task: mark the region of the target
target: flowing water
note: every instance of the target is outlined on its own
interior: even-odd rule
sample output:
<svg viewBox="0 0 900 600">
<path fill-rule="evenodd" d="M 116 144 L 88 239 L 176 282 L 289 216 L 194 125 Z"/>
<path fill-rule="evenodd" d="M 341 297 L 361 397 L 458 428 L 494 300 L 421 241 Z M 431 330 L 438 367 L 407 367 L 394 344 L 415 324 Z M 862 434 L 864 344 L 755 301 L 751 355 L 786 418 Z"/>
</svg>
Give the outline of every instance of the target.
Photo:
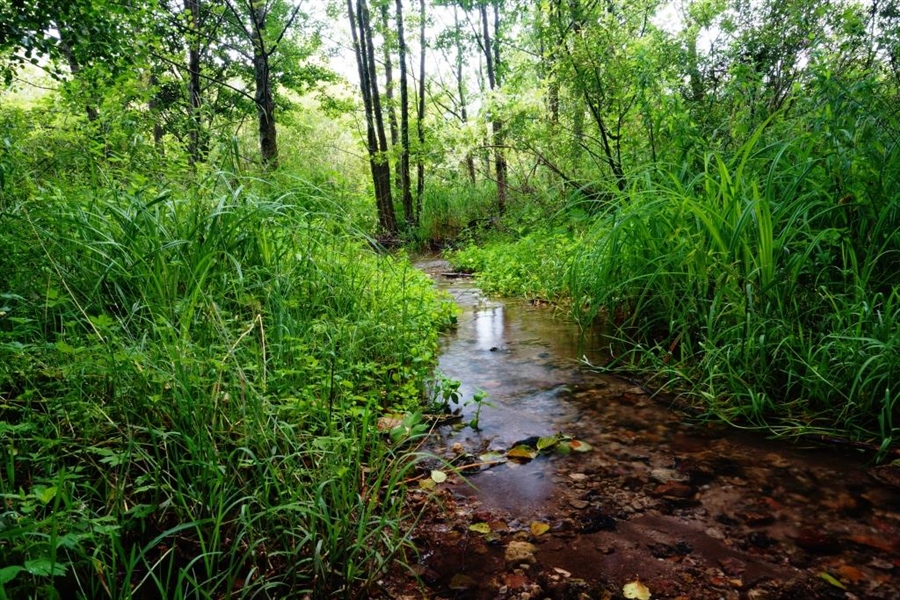
<svg viewBox="0 0 900 600">
<path fill-rule="evenodd" d="M 657 598 L 900 598 L 900 480 L 895 466 L 872 468 L 860 451 L 817 446 L 802 447 L 688 419 L 637 385 L 586 368 L 583 359 L 599 365 L 606 357 L 602 335 L 580 340 L 578 329 L 550 306 L 486 298 L 469 279 L 440 276 L 449 266 L 438 259 L 418 263 L 461 306 L 457 329 L 444 337 L 439 367 L 446 376 L 460 381 L 463 404 L 479 391 L 487 392 L 487 405 L 481 407 L 478 430 L 459 426 L 475 417 L 477 404 L 464 405 L 460 425 L 443 427 L 430 441 L 430 450 L 446 459 L 506 451 L 520 440 L 563 433 L 591 444 L 591 452 L 541 456 L 525 464 L 509 462 L 440 485 L 436 498 L 420 492 L 425 515 L 414 540 L 423 557 L 417 571 L 423 584 L 412 596 L 446 598 L 616 598 L 627 592 L 625 586 L 638 582 Z"/>
</svg>

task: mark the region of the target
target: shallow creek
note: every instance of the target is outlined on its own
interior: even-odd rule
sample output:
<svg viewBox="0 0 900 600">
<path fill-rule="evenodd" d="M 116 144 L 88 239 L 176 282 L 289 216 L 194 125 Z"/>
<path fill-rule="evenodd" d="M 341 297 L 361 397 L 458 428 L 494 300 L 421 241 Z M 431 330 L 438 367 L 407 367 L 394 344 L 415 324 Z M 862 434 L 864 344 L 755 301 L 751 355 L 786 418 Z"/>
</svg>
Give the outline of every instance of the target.
<svg viewBox="0 0 900 600">
<path fill-rule="evenodd" d="M 873 467 L 859 451 L 783 442 L 689 419 L 633 383 L 591 371 L 579 360 L 585 355 L 594 365 L 603 362 L 602 339 L 594 338 L 581 347 L 577 329 L 551 308 L 518 301 L 486 299 L 469 279 L 441 276 L 450 267 L 438 259 L 418 263 L 461 307 L 457 328 L 444 337 L 439 369 L 460 382 L 464 402 L 480 389 L 489 394 L 480 414 L 480 429 L 442 427 L 425 449 L 448 460 L 507 450 L 519 440 L 562 433 L 591 444 L 592 451 L 565 455 L 546 453 L 525 464 L 506 462 L 463 477 L 453 475 L 434 492 L 414 491 L 412 501 L 425 512 L 412 538 L 422 556 L 416 568 L 419 581 L 397 574 L 382 583 L 385 598 L 626 598 L 762 598 L 900 598 L 900 478 L 897 466 Z M 475 416 L 475 404 L 463 407 L 463 423 Z"/>
</svg>

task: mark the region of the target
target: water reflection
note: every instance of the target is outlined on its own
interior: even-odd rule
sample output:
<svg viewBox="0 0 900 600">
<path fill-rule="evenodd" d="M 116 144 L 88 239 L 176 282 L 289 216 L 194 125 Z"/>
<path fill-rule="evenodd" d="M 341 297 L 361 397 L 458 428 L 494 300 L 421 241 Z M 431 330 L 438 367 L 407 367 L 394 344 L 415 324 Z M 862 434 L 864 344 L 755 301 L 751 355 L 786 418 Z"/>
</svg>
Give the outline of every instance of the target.
<svg viewBox="0 0 900 600">
<path fill-rule="evenodd" d="M 446 376 L 463 382 L 460 389 L 465 403 L 479 390 L 487 392 L 490 405 L 484 407 L 480 415 L 480 431 L 465 428 L 458 430 L 444 429 L 442 440 L 435 440 L 434 452 L 445 453 L 457 441 L 467 448 L 504 451 L 519 440 L 534 436 L 549 436 L 567 428 L 577 418 L 578 409 L 568 392 L 568 385 L 585 376 L 579 367 L 579 359 L 584 354 L 593 357 L 597 355 L 594 348 L 583 348 L 577 326 L 564 318 L 553 318 L 552 308 L 533 306 L 527 303 L 510 300 L 502 303 L 485 298 L 470 281 L 450 280 L 438 277 L 437 286 L 451 293 L 461 309 L 456 330 L 444 336 L 439 367 Z M 522 467 L 500 467 L 472 478 L 481 503 L 517 513 L 524 513 L 546 501 L 552 493 L 552 459 L 543 457 Z M 476 408 L 472 403 L 463 408 L 463 421 L 473 418 Z"/>
<path fill-rule="evenodd" d="M 474 317 L 474 323 L 477 347 L 482 350 L 495 350 L 502 345 L 504 339 L 505 319 L 504 305 L 494 305 L 475 311 Z"/>
</svg>

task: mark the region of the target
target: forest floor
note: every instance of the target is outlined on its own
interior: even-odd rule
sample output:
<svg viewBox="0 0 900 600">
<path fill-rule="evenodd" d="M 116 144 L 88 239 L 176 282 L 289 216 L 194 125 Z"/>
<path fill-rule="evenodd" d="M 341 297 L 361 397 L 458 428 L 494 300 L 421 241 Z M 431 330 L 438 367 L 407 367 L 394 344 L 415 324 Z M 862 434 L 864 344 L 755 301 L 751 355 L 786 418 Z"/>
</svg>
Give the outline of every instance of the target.
<svg viewBox="0 0 900 600">
<path fill-rule="evenodd" d="M 558 599 L 669 598 L 900 599 L 900 468 L 895 464 L 875 466 L 858 450 L 786 443 L 718 424 L 698 423 L 632 383 L 567 364 L 546 351 L 526 357 L 523 348 L 543 345 L 520 319 L 551 319 L 545 308 L 507 304 L 500 333 L 502 346 L 483 348 L 484 323 L 478 319 L 502 304 L 484 300 L 463 283 L 450 290 L 463 308 L 458 334 L 444 348 L 451 355 L 455 344 L 464 348 L 483 389 L 508 376 L 531 382 L 528 394 L 510 393 L 507 401 L 491 389 L 496 409 L 481 416 L 495 427 L 480 430 L 443 428 L 426 443 L 435 456 L 459 464 L 477 463 L 484 452 L 509 450 L 530 426 L 515 421 L 535 401 L 547 422 L 537 437 L 557 429 L 590 445 L 592 451 L 565 455 L 543 453 L 525 465 L 511 461 L 477 468 L 463 476 L 435 461 L 423 465 L 422 477 L 427 480 L 430 468 L 451 474 L 445 483 L 410 493 L 409 500 L 420 516 L 412 540 L 419 552 L 412 573 L 398 570 L 381 582 L 381 598 L 477 598 Z M 546 376 L 538 386 L 529 371 L 536 355 Z M 441 367 L 454 376 L 452 361 Z"/>
</svg>

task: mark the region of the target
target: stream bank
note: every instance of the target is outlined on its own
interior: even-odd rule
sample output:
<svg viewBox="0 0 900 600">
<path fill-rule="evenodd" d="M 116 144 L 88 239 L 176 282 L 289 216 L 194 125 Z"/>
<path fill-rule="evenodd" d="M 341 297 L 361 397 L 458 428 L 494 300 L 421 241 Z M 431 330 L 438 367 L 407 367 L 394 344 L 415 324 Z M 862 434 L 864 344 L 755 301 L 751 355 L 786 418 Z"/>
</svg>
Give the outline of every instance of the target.
<svg viewBox="0 0 900 600">
<path fill-rule="evenodd" d="M 453 474 L 433 490 L 412 490 L 409 500 L 424 512 L 412 539 L 420 554 L 414 577 L 399 572 L 382 582 L 384 598 L 717 598 L 852 598 L 900 599 L 900 489 L 896 466 L 872 467 L 859 451 L 792 444 L 689 419 L 631 383 L 584 368 L 579 358 L 602 362 L 603 341 L 598 337 L 579 347 L 577 329 L 547 306 L 485 298 L 470 280 L 440 276 L 449 267 L 440 259 L 418 263 L 461 307 L 457 330 L 444 337 L 440 367 L 446 376 L 460 381 L 463 399 L 481 390 L 489 394 L 479 416 L 480 429 L 443 427 L 428 441 L 427 450 L 447 460 L 504 453 L 520 441 L 563 434 L 591 445 L 590 452 L 561 455 L 546 451 L 524 465 L 509 461 L 463 476 Z M 463 407 L 463 422 L 472 418 L 477 405 Z"/>
</svg>

